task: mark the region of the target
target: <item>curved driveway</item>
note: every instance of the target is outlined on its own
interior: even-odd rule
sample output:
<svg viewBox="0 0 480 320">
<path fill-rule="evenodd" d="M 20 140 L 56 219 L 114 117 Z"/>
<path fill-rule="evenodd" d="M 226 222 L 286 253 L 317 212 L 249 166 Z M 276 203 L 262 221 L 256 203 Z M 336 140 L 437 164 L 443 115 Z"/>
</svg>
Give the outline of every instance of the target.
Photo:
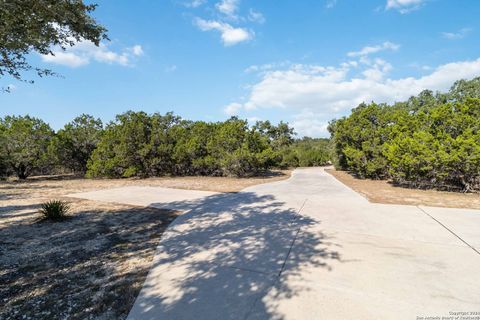
<svg viewBox="0 0 480 320">
<path fill-rule="evenodd" d="M 417 317 L 446 316 L 451 312 L 480 312 L 480 212 L 471 210 L 428 208 L 421 207 L 373 204 L 339 182 L 320 168 L 296 170 L 290 179 L 248 188 L 239 193 L 227 194 L 214 194 L 180 203 L 190 211 L 175 220 L 163 236 L 146 282 L 130 314 L 129 319 L 416 319 Z"/>
</svg>

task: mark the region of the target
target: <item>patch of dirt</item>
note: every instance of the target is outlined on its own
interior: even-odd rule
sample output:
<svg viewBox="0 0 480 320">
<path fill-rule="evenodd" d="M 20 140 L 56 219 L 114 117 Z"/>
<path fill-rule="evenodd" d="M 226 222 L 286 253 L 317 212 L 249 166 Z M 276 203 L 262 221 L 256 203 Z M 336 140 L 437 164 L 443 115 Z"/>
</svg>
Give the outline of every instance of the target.
<svg viewBox="0 0 480 320">
<path fill-rule="evenodd" d="M 132 185 L 153 186 L 222 192 L 236 192 L 248 186 L 290 178 L 291 170 L 273 172 L 266 176 L 242 179 L 221 177 L 172 177 L 143 179 L 115 179 L 111 180 L 83 179 L 70 176 L 35 177 L 22 181 L 0 181 L 0 319 L 121 319 L 126 317 L 143 284 L 162 233 L 171 221 L 177 216 L 177 212 L 152 208 L 146 208 L 63 197 L 67 194 Z M 41 203 L 53 199 L 67 200 L 71 206 L 69 218 L 61 222 L 48 222 L 38 213 Z"/>
<path fill-rule="evenodd" d="M 82 319 L 121 319 L 126 317 L 142 286 L 161 235 L 165 228 L 176 216 L 175 212 L 151 208 L 136 208 L 129 206 L 99 203 L 85 200 L 70 201 L 72 208 L 69 218 L 61 222 L 44 221 L 38 212 L 40 201 L 31 199 L 25 199 L 20 203 L 1 204 L 0 213 L 0 319 L 65 319 L 69 318 Z"/>
<path fill-rule="evenodd" d="M 260 184 L 278 181 L 287 179 L 291 176 L 292 170 L 274 170 L 262 176 L 244 178 L 222 177 L 195 176 L 175 177 L 163 177 L 143 179 L 85 179 L 67 175 L 61 176 L 32 177 L 24 181 L 15 180 L 0 182 L 0 201 L 3 200 L 36 197 L 52 197 L 64 195 L 70 193 L 84 192 L 98 190 L 102 189 L 136 185 L 141 186 L 156 186 L 181 189 L 210 191 L 215 192 L 237 192 L 248 187 Z"/>
<path fill-rule="evenodd" d="M 413 189 L 396 186 L 388 181 L 382 180 L 358 179 L 354 177 L 347 172 L 343 171 L 338 171 L 334 169 L 326 169 L 327 172 L 352 189 L 366 197 L 370 202 L 388 204 L 415 205 L 420 205 L 437 207 L 456 208 L 480 209 L 480 193 L 466 193 Z"/>
</svg>

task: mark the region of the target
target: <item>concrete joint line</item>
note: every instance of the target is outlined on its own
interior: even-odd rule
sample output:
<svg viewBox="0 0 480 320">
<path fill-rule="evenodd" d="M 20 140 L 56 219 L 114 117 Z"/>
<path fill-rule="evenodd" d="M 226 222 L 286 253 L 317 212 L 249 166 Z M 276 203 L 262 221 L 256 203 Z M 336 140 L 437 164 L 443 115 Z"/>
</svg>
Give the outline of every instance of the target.
<svg viewBox="0 0 480 320">
<path fill-rule="evenodd" d="M 293 239 L 287 254 L 280 270 L 278 274 L 278 277 L 280 277 L 285 268 L 287 262 L 292 250 L 301 228 L 301 226 L 299 226 L 295 234 L 294 239 Z M 299 210 L 298 210 L 296 214 L 298 216 L 294 219 L 296 220 L 300 214 L 300 213 L 303 209 L 308 199 L 309 198 L 306 198 L 303 203 Z"/>
<path fill-rule="evenodd" d="M 228 266 L 228 268 L 229 268 L 242 271 L 255 273 L 260 274 L 267 276 L 273 276 L 273 275 L 262 271 L 250 269 L 248 268 L 243 268 L 235 266 Z"/>
<path fill-rule="evenodd" d="M 416 206 L 418 209 L 435 221 L 444 228 L 470 248 L 479 255 L 480 255 L 480 252 L 474 247 L 468 243 L 458 235 L 450 229 L 445 225 L 431 215 L 419 206 Z"/>
<path fill-rule="evenodd" d="M 301 227 L 302 226 L 299 226 L 292 241 L 285 259 L 279 272 L 274 283 L 278 282 L 283 271 L 284 271 L 285 267 L 296 240 L 300 231 Z M 254 301 L 251 306 L 249 310 L 246 314 L 244 318 L 244 320 L 248 319 L 250 316 L 255 306 L 262 297 L 260 294 Z M 296 216 L 293 221 L 297 220 L 297 219 L 304 207 L 308 199 L 309 198 L 306 198 L 303 203 L 299 210 L 296 212 Z"/>
</svg>

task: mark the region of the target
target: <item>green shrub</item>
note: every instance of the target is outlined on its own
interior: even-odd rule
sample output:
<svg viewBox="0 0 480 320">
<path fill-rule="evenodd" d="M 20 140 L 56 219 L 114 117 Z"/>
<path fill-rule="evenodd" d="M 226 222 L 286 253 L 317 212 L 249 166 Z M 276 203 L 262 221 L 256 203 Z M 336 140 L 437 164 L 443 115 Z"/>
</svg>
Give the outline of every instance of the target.
<svg viewBox="0 0 480 320">
<path fill-rule="evenodd" d="M 15 173 L 22 180 L 34 173 L 43 173 L 49 168 L 52 162 L 47 151 L 51 141 L 54 136 L 54 132 L 49 125 L 40 119 L 28 116 L 6 116 L 0 126 L 0 141 L 0 156 L 5 164 L 9 166 L 11 171 Z"/>
<path fill-rule="evenodd" d="M 392 105 L 362 104 L 353 110 L 350 116 L 331 122 L 329 129 L 331 134 L 336 156 L 335 163 L 341 169 L 350 171 L 360 178 L 391 178 L 394 182 L 415 187 L 463 190 L 465 192 L 480 190 L 480 98 L 480 77 L 469 81 L 457 81 L 448 93 L 436 93 L 426 90 L 404 102 L 399 102 Z"/>
<path fill-rule="evenodd" d="M 150 115 L 143 112 L 129 112 L 116 116 L 116 120 L 108 124 L 87 164 L 87 177 L 147 177 L 167 175 L 198 175 L 251 176 L 270 168 L 279 166 L 282 158 L 278 148 L 286 148 L 291 144 L 293 131 L 288 125 L 282 122 L 276 126 L 267 123 L 258 123 L 250 128 L 247 121 L 234 117 L 222 122 L 210 123 L 199 121 L 186 121 L 170 113 L 163 115 L 157 113 Z"/>
<path fill-rule="evenodd" d="M 76 173 L 84 174 L 87 169 L 87 163 L 93 152 L 95 150 L 103 132 L 103 125 L 100 119 L 97 119 L 89 115 L 83 114 L 72 121 L 64 126 L 64 128 L 58 131 L 50 146 L 50 153 L 59 165 Z"/>
<path fill-rule="evenodd" d="M 70 205 L 66 202 L 61 200 L 52 200 L 42 203 L 40 211 L 44 216 L 46 220 L 58 221 L 62 220 L 66 218 L 66 214 L 68 213 L 70 209 Z"/>
<path fill-rule="evenodd" d="M 283 168 L 292 167 L 302 167 L 323 166 L 329 164 L 331 160 L 330 141 L 329 139 L 304 137 L 304 138 L 295 140 L 292 144 L 284 148 L 280 152 L 281 156 L 278 161 L 279 167 Z"/>
</svg>

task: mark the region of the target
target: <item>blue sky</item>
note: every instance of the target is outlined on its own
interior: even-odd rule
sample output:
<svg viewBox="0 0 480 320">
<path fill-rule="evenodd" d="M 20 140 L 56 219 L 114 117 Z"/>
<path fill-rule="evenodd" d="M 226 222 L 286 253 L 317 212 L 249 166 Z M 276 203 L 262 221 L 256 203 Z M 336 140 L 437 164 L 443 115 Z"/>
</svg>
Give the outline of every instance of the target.
<svg viewBox="0 0 480 320">
<path fill-rule="evenodd" d="M 328 136 L 326 126 L 329 120 L 345 115 L 361 101 L 392 102 L 405 99 L 425 89 L 447 90 L 456 79 L 480 77 L 480 2 L 472 0 L 197 0 L 103 0 L 99 0 L 94 16 L 109 29 L 110 42 L 104 42 L 99 49 L 85 41 L 64 53 L 58 52 L 55 57 L 32 54 L 30 59 L 33 64 L 54 69 L 63 77 L 34 78 L 35 84 L 31 85 L 7 78 L 0 79 L 0 86 L 11 86 L 13 92 L 0 95 L 0 116 L 8 114 L 28 114 L 40 117 L 57 129 L 81 113 L 88 113 L 110 122 L 116 114 L 129 110 L 166 113 L 170 110 L 187 119 L 212 121 L 223 120 L 234 114 L 253 122 L 258 119 L 276 122 L 283 120 L 293 125 L 300 136 Z"/>
</svg>

